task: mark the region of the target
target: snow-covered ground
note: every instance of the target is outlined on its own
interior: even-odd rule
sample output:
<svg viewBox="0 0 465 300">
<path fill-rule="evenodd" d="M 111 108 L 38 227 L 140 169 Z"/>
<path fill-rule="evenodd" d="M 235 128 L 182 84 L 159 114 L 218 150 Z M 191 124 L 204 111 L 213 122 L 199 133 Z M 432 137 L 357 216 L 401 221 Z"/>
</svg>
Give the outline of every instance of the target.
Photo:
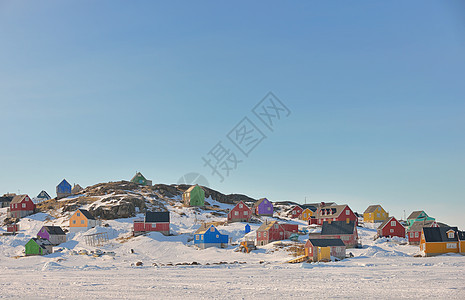
<svg viewBox="0 0 465 300">
<path fill-rule="evenodd" d="M 338 262 L 291 264 L 284 263 L 294 257 L 287 251 L 270 244 L 248 254 L 235 251 L 236 245 L 224 249 L 210 248 L 202 251 L 192 245 L 192 234 L 200 225 L 201 221 L 225 221 L 224 217 L 208 213 L 195 213 L 196 209 L 177 206 L 169 206 L 171 213 L 171 227 L 173 236 L 164 236 L 158 233 L 130 238 L 133 218 L 103 221 L 110 226 L 94 228 L 85 233 L 68 234 L 68 241 L 53 249 L 62 251 L 45 256 L 21 257 L 26 242 L 45 224 L 67 226 L 67 217 L 55 218 L 43 213 L 24 218 L 20 222 L 21 232 L 15 236 L 0 236 L 0 297 L 41 299 L 50 298 L 145 298 L 185 298 L 189 299 L 208 298 L 229 298 L 238 299 L 265 298 L 276 299 L 296 297 L 317 298 L 380 298 L 384 299 L 413 298 L 465 299 L 465 257 L 458 255 L 446 255 L 429 258 L 417 258 L 412 256 L 418 252 L 418 246 L 405 245 L 402 239 L 372 239 L 376 232 L 375 225 L 359 229 L 363 249 L 348 249 L 355 257 Z M 75 254 L 83 249 L 91 251 L 97 248 L 86 245 L 84 235 L 97 232 L 107 232 L 111 241 L 98 249 L 115 254 L 97 257 Z M 230 235 L 231 243 L 235 244 L 244 239 L 244 222 L 217 226 L 221 232 Z M 210 204 L 228 209 L 230 205 L 219 203 L 209 199 Z M 250 224 L 253 232 L 261 224 Z M 194 262 L 201 265 L 179 265 Z M 138 262 L 142 262 L 143 266 L 134 266 Z M 304 222 L 294 221 L 304 226 Z"/>
</svg>

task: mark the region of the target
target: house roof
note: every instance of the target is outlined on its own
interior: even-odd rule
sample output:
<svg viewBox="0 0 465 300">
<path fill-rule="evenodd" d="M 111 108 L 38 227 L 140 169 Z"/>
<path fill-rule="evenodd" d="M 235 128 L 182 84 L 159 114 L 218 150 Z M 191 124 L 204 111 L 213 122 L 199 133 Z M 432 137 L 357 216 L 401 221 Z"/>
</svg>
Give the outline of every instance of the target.
<svg viewBox="0 0 465 300">
<path fill-rule="evenodd" d="M 65 233 L 60 226 L 43 226 L 49 234 L 54 235 L 66 235 Z"/>
<path fill-rule="evenodd" d="M 38 195 L 36 198 L 42 198 L 51 199 L 50 195 L 44 190 L 42 190 Z"/>
<path fill-rule="evenodd" d="M 201 186 L 197 184 L 196 184 L 194 185 L 193 185 L 187 189 L 184 193 L 186 193 L 190 192 L 197 186 L 201 188 L 202 189 L 203 189 L 202 186 Z"/>
<path fill-rule="evenodd" d="M 170 214 L 167 210 L 167 212 L 153 212 L 147 211 L 145 217 L 145 222 L 151 223 L 164 222 L 170 222 Z"/>
<path fill-rule="evenodd" d="M 423 227 L 431 227 L 432 224 L 435 223 L 440 227 L 449 227 L 449 226 L 443 223 L 437 222 L 432 220 L 424 221 L 426 220 L 421 220 L 419 221 L 415 221 L 411 226 L 408 231 L 410 232 L 413 231 L 421 231 Z"/>
<path fill-rule="evenodd" d="M 389 223 L 390 221 L 395 220 L 400 224 L 403 226 L 395 217 L 392 216 L 382 222 L 379 226 L 378 229 L 381 229 L 385 227 L 385 225 Z"/>
<path fill-rule="evenodd" d="M 72 188 L 72 192 L 75 193 L 77 193 L 83 190 L 83 188 L 78 184 L 77 184 Z"/>
<path fill-rule="evenodd" d="M 375 212 L 375 210 L 379 207 L 381 207 L 381 205 L 371 205 L 363 212 L 366 213 L 371 213 Z"/>
<path fill-rule="evenodd" d="M 346 221 L 331 221 L 331 223 L 325 221 L 322 226 L 321 235 L 338 235 L 353 234 L 355 230 L 355 221 L 351 221 L 347 223 Z"/>
<path fill-rule="evenodd" d="M 58 186 L 62 186 L 65 185 L 71 187 L 71 185 L 69 184 L 70 183 L 65 180 L 67 179 L 63 179 L 58 185 Z"/>
<path fill-rule="evenodd" d="M 424 213 L 424 211 L 415 211 L 413 212 L 409 215 L 407 219 L 417 219 L 421 213 Z"/>
<path fill-rule="evenodd" d="M 272 221 L 270 222 L 261 223 L 263 224 L 256 230 L 259 231 L 268 231 L 274 224 L 278 224 L 278 225 L 280 224 L 276 221 Z"/>
<path fill-rule="evenodd" d="M 262 198 L 260 199 L 254 203 L 253 208 L 254 206 L 254 208 L 259 206 L 262 202 L 266 200 L 269 201 L 267 198 Z"/>
<path fill-rule="evenodd" d="M 11 202 L 15 196 L 13 195 L 4 195 L 0 197 L 0 202 Z"/>
<path fill-rule="evenodd" d="M 11 202 L 11 204 L 20 203 L 22 202 L 24 198 L 28 196 L 29 195 L 24 194 L 22 195 L 16 195 Z"/>
<path fill-rule="evenodd" d="M 458 229 L 457 227 L 424 227 L 423 230 L 424 235 L 426 243 L 427 242 L 450 242 L 457 241 Z M 448 230 L 452 230 L 456 233 L 452 239 L 447 236 L 447 231 L 450 231 Z"/>
<path fill-rule="evenodd" d="M 140 173 L 142 172 L 136 172 L 136 173 L 132 179 L 131 178 L 131 182 L 134 182 L 135 181 L 137 177 L 141 177 L 145 180 L 148 180 Z"/>
<path fill-rule="evenodd" d="M 300 205 L 300 206 L 303 210 L 308 209 L 314 212 L 317 210 L 317 207 L 313 205 L 307 204 L 303 204 L 305 205 Z"/>
<path fill-rule="evenodd" d="M 250 210 L 250 207 L 241 200 L 242 201 L 240 201 L 237 203 L 236 204 L 232 210 L 234 210 L 237 206 L 238 208 L 238 205 L 242 203 L 244 206 L 245 207 Z"/>
<path fill-rule="evenodd" d="M 325 205 L 320 207 L 320 213 L 323 210 L 331 210 L 332 212 L 331 216 L 338 217 L 346 207 L 348 207 L 349 206 L 345 204 L 341 205 L 329 205 L 325 204 Z M 327 216 L 325 215 L 321 215 L 321 213 L 318 215 L 321 216 Z"/>
<path fill-rule="evenodd" d="M 314 246 L 319 247 L 338 246 L 345 246 L 344 242 L 339 238 L 335 239 L 309 239 L 309 242 Z"/>
<path fill-rule="evenodd" d="M 95 220 L 95 218 L 91 215 L 89 211 L 84 209 L 78 209 L 87 219 L 91 220 Z"/>
<path fill-rule="evenodd" d="M 214 227 L 216 230 L 216 227 L 215 226 L 210 224 L 205 224 L 205 223 L 201 225 L 199 229 L 194 233 L 197 234 L 203 234 L 208 231 L 211 227 Z"/>
<path fill-rule="evenodd" d="M 34 242 L 42 248 L 46 248 L 43 246 L 52 246 L 51 242 L 49 240 L 40 238 L 31 238 Z"/>
</svg>

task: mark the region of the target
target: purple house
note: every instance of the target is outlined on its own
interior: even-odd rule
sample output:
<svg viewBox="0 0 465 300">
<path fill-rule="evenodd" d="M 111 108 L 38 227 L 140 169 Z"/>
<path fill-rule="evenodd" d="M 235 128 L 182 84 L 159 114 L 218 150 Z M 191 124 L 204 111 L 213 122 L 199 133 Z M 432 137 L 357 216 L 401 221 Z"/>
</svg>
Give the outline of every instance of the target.
<svg viewBox="0 0 465 300">
<path fill-rule="evenodd" d="M 52 245 L 58 245 L 62 243 L 66 242 L 66 235 L 62 228 L 58 226 L 43 226 L 39 231 L 37 234 L 37 237 L 40 238 L 48 240 Z"/>
<path fill-rule="evenodd" d="M 254 204 L 253 209 L 255 215 L 260 216 L 273 216 L 273 205 L 268 199 L 264 198 L 260 199 Z"/>
</svg>

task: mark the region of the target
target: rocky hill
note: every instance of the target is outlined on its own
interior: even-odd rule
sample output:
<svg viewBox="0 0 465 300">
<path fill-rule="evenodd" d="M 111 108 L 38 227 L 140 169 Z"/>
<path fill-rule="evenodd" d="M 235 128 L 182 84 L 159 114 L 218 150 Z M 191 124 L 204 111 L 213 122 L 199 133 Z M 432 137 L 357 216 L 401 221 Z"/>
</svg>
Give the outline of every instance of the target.
<svg viewBox="0 0 465 300">
<path fill-rule="evenodd" d="M 174 185 L 156 184 L 152 186 L 143 186 L 132 182 L 124 181 L 118 182 L 100 183 L 86 188 L 77 195 L 58 200 L 52 199 L 38 204 L 38 210 L 44 212 L 58 211 L 65 212 L 72 212 L 80 207 L 84 207 L 90 211 L 93 215 L 103 219 L 113 219 L 133 217 L 139 212 L 144 212 L 148 209 L 154 211 L 166 211 L 166 204 L 174 205 L 179 204 L 182 200 L 182 193 L 190 187 L 189 185 Z M 207 199 L 212 199 L 222 203 L 233 204 L 243 201 L 252 205 L 256 200 L 245 195 L 235 194 L 225 195 L 219 192 L 209 188 L 203 187 Z"/>
</svg>

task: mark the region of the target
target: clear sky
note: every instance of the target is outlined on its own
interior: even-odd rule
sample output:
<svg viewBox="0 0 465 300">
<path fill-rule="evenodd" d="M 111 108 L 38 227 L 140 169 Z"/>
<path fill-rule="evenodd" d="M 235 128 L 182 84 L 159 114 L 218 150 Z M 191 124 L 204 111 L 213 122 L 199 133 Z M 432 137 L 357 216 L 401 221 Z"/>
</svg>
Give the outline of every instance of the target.
<svg viewBox="0 0 465 300">
<path fill-rule="evenodd" d="M 463 1 L 281 1 L 194 1 L 0 1 L 0 154 L 0 193 L 21 191 L 35 197 L 43 188 L 55 197 L 55 186 L 63 179 L 86 186 L 108 181 L 129 180 L 138 170 L 154 182 L 172 184 L 189 171 L 204 174 L 211 187 L 225 193 L 242 193 L 254 197 L 303 202 L 331 201 L 348 204 L 361 213 L 369 204 L 381 204 L 399 219 L 413 210 L 423 210 L 440 221 L 465 228 L 465 5 Z M 251 111 L 271 90 L 289 110 L 274 119 L 272 131 Z M 241 161 L 222 182 L 201 159 L 211 159 L 219 142 L 230 151 L 226 162 Z M 246 157 L 232 142 L 241 128 L 250 133 L 250 124 L 261 132 L 263 139 L 242 136 L 241 145 L 255 146 Z"/>
</svg>

